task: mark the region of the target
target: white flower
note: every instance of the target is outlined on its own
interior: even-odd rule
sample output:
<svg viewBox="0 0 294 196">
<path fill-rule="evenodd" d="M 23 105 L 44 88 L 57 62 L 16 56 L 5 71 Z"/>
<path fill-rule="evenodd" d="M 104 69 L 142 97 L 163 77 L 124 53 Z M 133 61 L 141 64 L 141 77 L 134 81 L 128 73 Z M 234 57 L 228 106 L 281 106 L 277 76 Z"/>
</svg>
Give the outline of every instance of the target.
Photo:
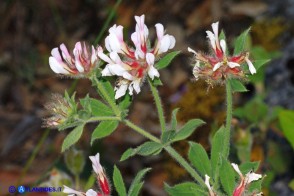
<svg viewBox="0 0 294 196">
<path fill-rule="evenodd" d="M 89 72 L 93 69 L 94 69 L 97 63 L 98 59 L 98 51 L 102 49 L 102 48 L 98 46 L 95 50 L 94 46 L 92 46 L 90 52 L 90 50 L 86 44 L 86 43 L 77 42 L 74 49 L 73 50 L 73 56 L 70 55 L 65 45 L 61 44 L 60 46 L 53 49 L 52 48 L 51 55 L 53 55 L 49 57 L 49 64 L 51 69 L 57 74 L 70 75 L 74 76 L 75 75 L 81 75 Z"/>
<path fill-rule="evenodd" d="M 256 181 L 262 178 L 262 175 L 251 172 L 251 171 L 246 174 L 245 177 L 244 177 L 239 168 L 237 164 L 233 163 L 231 164 L 235 171 L 239 174 L 241 181 L 239 185 L 234 191 L 233 196 L 240 196 L 244 193 L 246 186 L 250 184 L 251 182 Z"/>
<path fill-rule="evenodd" d="M 135 16 L 136 24 L 135 31 L 131 35 L 131 39 L 135 47 L 128 47 L 123 40 L 123 27 L 115 25 L 109 29 L 109 34 L 105 40 L 106 48 L 110 52 L 108 56 L 101 51 L 98 52 L 98 56 L 107 63 L 102 72 L 102 76 L 119 76 L 117 84 L 115 88 L 116 93 L 115 95 L 115 99 L 122 97 L 127 91 L 132 96 L 134 91 L 138 94 L 141 90 L 140 87 L 145 78 L 149 76 L 153 81 L 155 77 L 160 77 L 158 70 L 154 67 L 155 61 L 159 55 L 174 47 L 175 43 L 175 38 L 169 34 L 164 35 L 164 30 L 162 24 L 156 24 L 157 38 L 156 44 L 154 48 L 149 47 L 148 40 L 149 31 L 145 23 L 145 15 Z"/>
</svg>

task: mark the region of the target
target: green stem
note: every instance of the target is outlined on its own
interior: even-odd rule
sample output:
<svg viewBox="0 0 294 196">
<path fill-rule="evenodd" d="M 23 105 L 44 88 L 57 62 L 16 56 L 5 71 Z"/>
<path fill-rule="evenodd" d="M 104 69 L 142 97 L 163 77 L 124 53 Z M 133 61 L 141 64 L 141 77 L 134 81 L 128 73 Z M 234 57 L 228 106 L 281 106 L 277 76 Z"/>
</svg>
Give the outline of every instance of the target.
<svg viewBox="0 0 294 196">
<path fill-rule="evenodd" d="M 135 131 L 144 136 L 152 141 L 159 143 L 161 143 L 161 141 L 157 138 L 148 132 L 147 132 L 143 129 L 139 127 L 130 121 L 128 120 L 124 120 L 123 122 L 128 126 L 134 130 Z"/>
<path fill-rule="evenodd" d="M 21 173 L 20 178 L 18 180 L 17 185 L 21 185 L 22 183 L 22 179 L 23 181 L 24 176 L 26 176 L 27 172 L 31 165 L 34 160 L 35 160 L 36 156 L 38 153 L 43 144 L 47 137 L 50 131 L 50 129 L 46 129 L 43 133 L 42 136 L 37 145 L 34 149 L 32 153 L 32 154 L 24 167 L 24 168 Z"/>
<path fill-rule="evenodd" d="M 111 116 L 94 116 L 96 117 L 92 117 L 87 120 L 86 119 L 86 123 L 101 121 L 107 121 L 116 120 L 120 120 L 120 119 L 119 117 Z"/>
<path fill-rule="evenodd" d="M 231 129 L 232 111 L 232 88 L 230 83 L 229 80 L 227 80 L 226 85 L 226 102 L 227 106 L 226 119 L 225 133 L 224 142 L 224 157 L 227 158 L 228 158 L 230 149 L 230 145 Z"/>
<path fill-rule="evenodd" d="M 200 185 L 204 187 L 206 186 L 202 178 L 201 177 L 189 164 L 181 155 L 170 146 L 166 146 L 168 147 L 165 147 L 165 149 L 178 163 L 184 167 L 187 172 L 189 172 L 189 173 Z"/>
<path fill-rule="evenodd" d="M 156 107 L 158 112 L 159 119 L 162 132 L 165 132 L 166 128 L 163 109 L 162 103 L 157 89 L 152 83 L 150 78 L 149 80 L 148 78 L 148 82 L 152 93 L 154 98 Z"/>
<path fill-rule="evenodd" d="M 80 189 L 80 181 L 79 176 L 77 173 L 75 176 L 75 189 L 78 190 Z"/>
<path fill-rule="evenodd" d="M 94 42 L 94 45 L 97 45 L 99 41 L 100 41 L 104 33 L 107 29 L 108 28 L 110 23 L 116 12 L 116 11 L 122 0 L 117 0 L 117 1 L 114 6 L 111 10 L 109 14 L 108 15 L 108 16 L 103 25 L 103 26 Z"/>
<path fill-rule="evenodd" d="M 181 157 L 181 155 L 174 150 L 171 146 L 166 146 L 165 149 L 179 164 L 183 166 L 190 175 L 198 182 L 203 186 L 205 186 L 205 184 L 203 180 L 200 176 L 189 164 L 185 159 Z M 149 133 L 147 132 L 143 129 L 134 124 L 128 120 L 124 120 L 123 122 L 128 126 L 134 130 L 152 141 L 159 143 L 161 142 L 160 140 Z"/>
<path fill-rule="evenodd" d="M 92 78 L 93 83 L 95 83 L 99 91 L 105 100 L 110 106 L 114 112 L 116 116 L 117 114 L 118 118 L 121 114 L 120 108 L 117 106 L 115 102 L 110 96 L 102 84 L 97 78 L 96 75 L 94 75 L 90 78 Z"/>
</svg>

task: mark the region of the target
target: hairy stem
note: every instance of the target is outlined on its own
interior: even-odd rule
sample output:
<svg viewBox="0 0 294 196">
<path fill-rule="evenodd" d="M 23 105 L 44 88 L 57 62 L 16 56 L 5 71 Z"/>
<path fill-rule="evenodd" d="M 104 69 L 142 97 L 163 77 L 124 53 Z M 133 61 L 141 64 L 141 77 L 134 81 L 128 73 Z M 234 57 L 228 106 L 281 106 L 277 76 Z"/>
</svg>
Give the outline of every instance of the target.
<svg viewBox="0 0 294 196">
<path fill-rule="evenodd" d="M 155 104 L 158 112 L 159 120 L 161 128 L 161 130 L 163 133 L 166 129 L 165 121 L 164 116 L 163 108 L 162 104 L 158 91 L 154 85 L 152 83 L 149 77 L 148 81 L 152 94 L 154 98 Z"/>
<path fill-rule="evenodd" d="M 170 146 L 166 146 L 165 149 L 170 155 L 171 156 L 191 175 L 200 185 L 204 187 L 206 186 L 202 178 L 201 177 L 189 164 L 179 153 Z"/>
<path fill-rule="evenodd" d="M 103 121 L 109 121 L 116 120 L 120 120 L 120 118 L 115 116 L 94 116 L 96 117 L 92 117 L 87 120 L 86 119 L 86 123 L 94 122 Z"/>
<path fill-rule="evenodd" d="M 197 182 L 203 186 L 205 186 L 205 184 L 203 180 L 200 176 L 189 164 L 183 157 L 170 146 L 166 146 L 165 149 L 169 154 L 172 157 L 191 175 Z M 143 129 L 134 124 L 128 120 L 124 120 L 123 122 L 128 126 L 134 130 L 152 141 L 159 143 L 161 142 L 160 140 L 149 133 L 147 132 Z"/>
<path fill-rule="evenodd" d="M 144 136 L 152 141 L 159 143 L 161 143 L 161 141 L 157 138 L 148 132 L 141 128 L 136 125 L 135 124 L 128 120 L 124 120 L 123 122 L 128 126 L 134 130 L 135 131 Z"/>
<path fill-rule="evenodd" d="M 224 142 L 224 157 L 227 158 L 228 158 L 230 150 L 230 145 L 231 129 L 232 111 L 232 88 L 230 83 L 229 80 L 227 80 L 226 85 L 226 105 L 227 103 L 226 120 L 225 133 Z"/>
</svg>

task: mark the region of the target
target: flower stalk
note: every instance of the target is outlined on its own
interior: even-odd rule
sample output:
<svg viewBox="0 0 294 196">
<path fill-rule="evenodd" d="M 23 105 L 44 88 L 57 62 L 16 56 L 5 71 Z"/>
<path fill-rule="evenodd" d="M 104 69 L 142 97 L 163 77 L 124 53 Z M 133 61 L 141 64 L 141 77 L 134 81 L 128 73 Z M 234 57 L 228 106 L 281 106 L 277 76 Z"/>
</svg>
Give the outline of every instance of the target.
<svg viewBox="0 0 294 196">
<path fill-rule="evenodd" d="M 226 83 L 226 102 L 227 106 L 226 117 L 225 136 L 224 145 L 225 143 L 223 154 L 224 158 L 226 158 L 227 159 L 229 155 L 230 147 L 231 128 L 232 114 L 232 88 L 229 80 L 227 80 Z"/>
</svg>

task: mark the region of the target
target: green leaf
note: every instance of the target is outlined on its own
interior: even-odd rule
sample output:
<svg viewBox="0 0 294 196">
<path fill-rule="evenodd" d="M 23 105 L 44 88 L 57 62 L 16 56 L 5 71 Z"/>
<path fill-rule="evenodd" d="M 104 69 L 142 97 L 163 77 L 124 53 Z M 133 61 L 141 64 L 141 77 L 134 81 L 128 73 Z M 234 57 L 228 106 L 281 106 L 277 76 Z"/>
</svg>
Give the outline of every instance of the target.
<svg viewBox="0 0 294 196">
<path fill-rule="evenodd" d="M 84 125 L 80 125 L 80 126 L 75 127 L 66 137 L 63 142 L 62 146 L 62 150 L 60 151 L 64 152 L 66 150 L 78 141 L 82 134 Z"/>
<path fill-rule="evenodd" d="M 250 195 L 252 195 L 252 193 L 258 193 L 261 192 L 262 188 L 262 185 L 263 179 L 259 179 L 259 180 L 251 182 L 249 185 L 248 190 L 249 193 L 251 193 Z"/>
<path fill-rule="evenodd" d="M 242 163 L 239 167 L 239 168 L 243 175 L 246 175 L 248 172 L 253 171 L 255 172 L 255 170 L 256 172 L 259 166 L 260 162 L 244 162 L 246 163 Z"/>
<path fill-rule="evenodd" d="M 174 130 L 167 130 L 169 131 L 162 132 L 162 134 L 161 139 L 163 144 L 167 144 L 173 140 L 176 134 L 176 131 Z"/>
<path fill-rule="evenodd" d="M 263 101 L 260 97 L 256 97 L 256 98 L 247 103 L 244 107 L 245 116 L 248 121 L 252 123 L 258 123 L 264 120 L 268 113 L 268 107 Z"/>
<path fill-rule="evenodd" d="M 121 173 L 117 167 L 115 166 L 114 165 L 113 180 L 115 188 L 115 189 L 117 192 L 119 196 L 126 196 L 127 194 L 125 186 Z"/>
<path fill-rule="evenodd" d="M 110 107 L 109 107 L 103 103 L 99 100 L 95 99 L 89 99 L 90 103 L 90 106 L 92 114 L 96 116 L 113 116 L 114 114 Z"/>
<path fill-rule="evenodd" d="M 173 142 L 176 141 L 183 140 L 187 138 L 193 133 L 196 128 L 206 123 L 200 119 L 191 119 L 193 120 L 189 120 L 176 134 L 175 139 L 174 137 Z"/>
<path fill-rule="evenodd" d="M 221 159 L 220 158 L 223 153 L 223 149 L 224 133 L 225 129 L 223 125 L 215 134 L 212 141 L 211 152 L 211 161 L 212 175 L 214 180 L 216 180 L 215 177 L 216 177 L 218 172 L 220 172 L 216 169 L 219 168 L 220 163 Z"/>
<path fill-rule="evenodd" d="M 174 51 L 172 52 L 171 52 L 166 55 L 155 64 L 155 68 L 157 68 L 159 70 L 164 68 L 168 66 L 175 57 L 179 54 L 180 54 L 180 51 Z"/>
<path fill-rule="evenodd" d="M 152 84 L 155 86 L 162 86 L 163 84 L 161 80 L 159 80 L 161 79 L 157 77 L 152 80 Z"/>
<path fill-rule="evenodd" d="M 114 88 L 110 82 L 106 79 L 104 78 L 106 77 L 101 77 L 97 78 L 108 94 L 110 98 L 114 101 L 115 101 L 115 95 Z M 98 91 L 99 95 L 105 100 L 107 99 L 99 92 L 101 91 Z M 109 78 L 108 76 L 107 78 Z"/>
<path fill-rule="evenodd" d="M 255 68 L 257 71 L 264 65 L 271 61 L 270 59 L 264 59 L 262 60 L 257 60 L 253 61 L 253 64 Z"/>
<path fill-rule="evenodd" d="M 233 168 L 229 162 L 223 158 L 222 163 L 219 173 L 220 171 L 220 180 L 223 187 L 223 188 L 227 194 L 228 195 L 233 195 L 233 193 L 235 186 L 235 172 Z"/>
<path fill-rule="evenodd" d="M 152 155 L 153 154 L 161 151 L 163 146 L 162 145 L 162 144 L 151 141 L 147 141 L 149 142 L 146 142 L 140 146 L 138 147 L 137 154 L 144 156 Z"/>
<path fill-rule="evenodd" d="M 100 122 L 98 126 L 95 129 L 92 134 L 91 139 L 91 145 L 94 141 L 94 140 L 102 138 L 107 136 L 111 134 L 117 127 L 119 123 L 118 121 L 103 121 L 101 122 Z"/>
<path fill-rule="evenodd" d="M 83 171 L 85 163 L 85 157 L 82 150 L 78 150 L 71 148 L 71 149 L 65 152 L 65 162 L 67 167 L 71 172 L 72 174 L 77 175 L 78 175 Z"/>
<path fill-rule="evenodd" d="M 235 79 L 231 79 L 229 80 L 232 88 L 233 93 L 234 92 L 246 92 L 248 91 L 244 85 L 239 80 Z"/>
<path fill-rule="evenodd" d="M 135 185 L 134 186 L 132 193 L 132 194 L 129 195 L 132 196 L 138 196 L 140 191 L 143 186 L 144 182 L 141 182 Z"/>
<path fill-rule="evenodd" d="M 209 176 L 211 176 L 211 164 L 206 151 L 205 150 L 202 145 L 193 142 L 189 142 L 190 146 L 189 152 L 188 153 L 188 157 L 190 161 L 193 165 L 199 172 L 204 177 L 206 173 Z"/>
<path fill-rule="evenodd" d="M 121 98 L 120 100 L 121 100 L 118 105 L 119 105 L 119 107 L 123 110 L 127 109 L 130 105 L 132 101 L 132 96 L 130 96 L 127 92 L 126 95 Z"/>
<path fill-rule="evenodd" d="M 281 126 L 283 132 L 286 138 L 292 146 L 293 149 L 294 147 L 294 111 L 292 110 L 281 110 L 279 114 L 279 122 Z"/>
<path fill-rule="evenodd" d="M 249 28 L 246 30 L 236 38 L 234 45 L 234 55 L 240 54 L 245 48 L 246 42 L 248 38 L 248 35 L 251 28 Z"/>
<path fill-rule="evenodd" d="M 204 195 L 208 195 L 208 194 L 207 190 L 203 188 L 197 184 L 192 182 L 187 182 L 179 184 L 178 184 L 172 187 L 165 183 L 164 186 L 165 191 L 170 195 L 173 196 L 195 196 Z"/>
<path fill-rule="evenodd" d="M 130 148 L 126 150 L 122 155 L 120 159 L 120 161 L 122 161 L 126 160 L 131 157 L 135 155 L 137 152 L 137 150 L 132 148 Z"/>
<path fill-rule="evenodd" d="M 144 177 L 147 172 L 151 170 L 151 168 L 146 168 L 144 169 L 139 172 L 138 173 L 132 183 L 130 187 L 128 192 L 128 196 L 137 196 L 139 191 L 140 191 L 141 186 L 142 187 L 141 183 L 142 183 L 141 181 L 143 177 Z"/>
<path fill-rule="evenodd" d="M 172 130 L 176 130 L 177 126 L 177 114 L 179 110 L 179 108 L 175 108 L 172 112 L 171 123 L 171 128 Z"/>
</svg>

